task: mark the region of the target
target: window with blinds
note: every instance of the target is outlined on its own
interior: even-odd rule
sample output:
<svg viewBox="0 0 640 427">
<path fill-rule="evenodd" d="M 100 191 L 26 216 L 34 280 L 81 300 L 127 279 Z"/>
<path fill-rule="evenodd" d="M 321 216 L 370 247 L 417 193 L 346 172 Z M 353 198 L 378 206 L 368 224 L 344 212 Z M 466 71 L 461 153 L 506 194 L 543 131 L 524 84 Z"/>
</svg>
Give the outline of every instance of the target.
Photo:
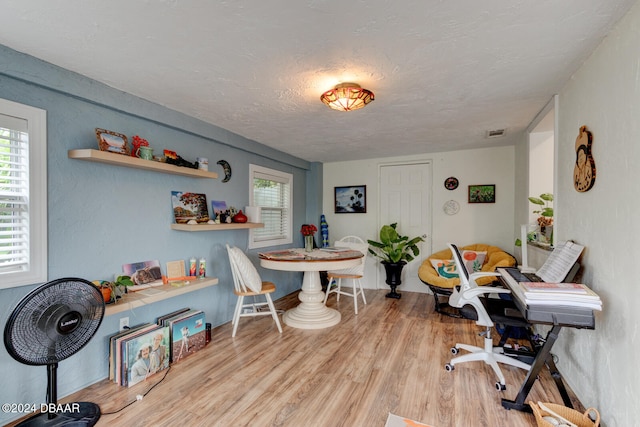
<svg viewBox="0 0 640 427">
<path fill-rule="evenodd" d="M 287 173 L 250 164 L 250 177 L 251 187 L 250 205 L 260 207 L 261 220 L 265 228 L 250 229 L 250 235 L 249 248 L 257 248 L 277 245 L 288 244 L 292 243 L 292 192 L 293 176 Z"/>
<path fill-rule="evenodd" d="M 46 280 L 47 265 L 46 204 L 46 112 L 42 110 L 0 99 L 0 288 L 4 288 L 38 283 Z"/>
</svg>

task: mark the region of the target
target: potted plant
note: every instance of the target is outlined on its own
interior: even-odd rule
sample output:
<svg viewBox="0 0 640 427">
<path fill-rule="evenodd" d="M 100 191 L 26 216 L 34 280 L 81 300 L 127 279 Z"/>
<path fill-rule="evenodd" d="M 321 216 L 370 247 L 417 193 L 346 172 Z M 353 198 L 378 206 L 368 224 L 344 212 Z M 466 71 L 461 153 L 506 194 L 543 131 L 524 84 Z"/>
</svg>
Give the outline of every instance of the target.
<svg viewBox="0 0 640 427">
<path fill-rule="evenodd" d="M 100 280 L 94 280 L 92 283 L 98 288 L 101 293 L 104 300 L 105 304 L 108 304 L 112 302 L 112 298 L 113 296 L 111 283 L 106 281 Z"/>
<path fill-rule="evenodd" d="M 303 224 L 301 228 L 301 233 L 304 237 L 304 247 L 306 252 L 312 252 L 314 247 L 314 235 L 317 231 L 317 227 L 313 224 Z"/>
<path fill-rule="evenodd" d="M 533 211 L 533 213 L 538 214 L 537 222 L 540 227 L 540 234 L 544 237 L 547 242 L 552 244 L 553 223 L 554 209 L 550 205 L 554 198 L 552 193 L 544 193 L 537 197 L 529 197 L 528 200 L 532 203 L 540 207 Z"/>
<path fill-rule="evenodd" d="M 386 275 L 386 282 L 391 288 L 391 292 L 385 296 L 391 298 L 401 298 L 400 294 L 396 292 L 396 287 L 401 284 L 401 273 L 404 266 L 408 262 L 412 261 L 419 253 L 418 243 L 425 240 L 421 237 L 415 237 L 411 239 L 407 236 L 400 235 L 397 230 L 397 223 L 382 226 L 379 235 L 380 241 L 368 240 L 370 247 L 368 252 L 380 259 L 385 269 Z"/>
<path fill-rule="evenodd" d="M 115 280 L 111 282 L 113 290 L 114 297 L 114 301 L 123 296 L 127 291 L 127 286 L 133 286 L 134 283 L 130 276 L 126 275 L 117 276 Z"/>
</svg>

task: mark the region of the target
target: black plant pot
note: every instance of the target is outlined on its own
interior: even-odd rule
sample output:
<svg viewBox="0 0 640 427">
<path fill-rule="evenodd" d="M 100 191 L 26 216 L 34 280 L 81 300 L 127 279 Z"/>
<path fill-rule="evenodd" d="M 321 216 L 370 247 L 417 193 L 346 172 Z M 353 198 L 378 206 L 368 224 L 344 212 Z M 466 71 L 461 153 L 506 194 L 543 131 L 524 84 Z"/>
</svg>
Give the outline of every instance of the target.
<svg viewBox="0 0 640 427">
<path fill-rule="evenodd" d="M 385 295 L 388 298 L 392 298 L 397 299 L 401 298 L 401 294 L 396 292 L 396 287 L 401 285 L 401 273 L 406 261 L 401 261 L 397 263 L 382 262 L 386 272 L 386 282 L 391 288 L 391 292 Z"/>
</svg>

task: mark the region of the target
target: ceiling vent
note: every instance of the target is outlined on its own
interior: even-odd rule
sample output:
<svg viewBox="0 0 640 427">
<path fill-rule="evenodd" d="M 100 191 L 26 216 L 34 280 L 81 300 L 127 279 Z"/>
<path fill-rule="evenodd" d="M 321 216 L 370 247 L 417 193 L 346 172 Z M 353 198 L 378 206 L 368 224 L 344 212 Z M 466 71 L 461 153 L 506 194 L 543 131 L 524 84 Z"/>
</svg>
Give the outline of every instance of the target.
<svg viewBox="0 0 640 427">
<path fill-rule="evenodd" d="M 486 131 L 486 138 L 497 138 L 505 136 L 506 132 L 506 129 L 498 129 L 494 130 L 490 130 Z"/>
</svg>

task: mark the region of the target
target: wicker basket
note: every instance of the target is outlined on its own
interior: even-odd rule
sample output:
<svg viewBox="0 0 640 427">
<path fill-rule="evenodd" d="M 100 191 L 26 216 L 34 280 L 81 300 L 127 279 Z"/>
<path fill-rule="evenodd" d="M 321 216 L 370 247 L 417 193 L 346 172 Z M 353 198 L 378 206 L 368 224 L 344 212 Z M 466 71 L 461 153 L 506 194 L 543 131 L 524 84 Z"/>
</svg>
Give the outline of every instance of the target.
<svg viewBox="0 0 640 427">
<path fill-rule="evenodd" d="M 589 408 L 583 413 L 561 405 L 550 403 L 543 403 L 544 406 L 553 411 L 567 420 L 575 424 L 579 427 L 598 427 L 600 423 L 600 413 L 594 408 Z M 544 416 L 554 416 L 539 407 L 541 406 L 531 401 L 529 403 L 532 409 L 536 419 L 538 427 L 555 427 L 551 423 L 543 419 Z M 594 413 L 596 417 L 596 421 L 592 421 L 589 416 L 590 413 Z"/>
</svg>

